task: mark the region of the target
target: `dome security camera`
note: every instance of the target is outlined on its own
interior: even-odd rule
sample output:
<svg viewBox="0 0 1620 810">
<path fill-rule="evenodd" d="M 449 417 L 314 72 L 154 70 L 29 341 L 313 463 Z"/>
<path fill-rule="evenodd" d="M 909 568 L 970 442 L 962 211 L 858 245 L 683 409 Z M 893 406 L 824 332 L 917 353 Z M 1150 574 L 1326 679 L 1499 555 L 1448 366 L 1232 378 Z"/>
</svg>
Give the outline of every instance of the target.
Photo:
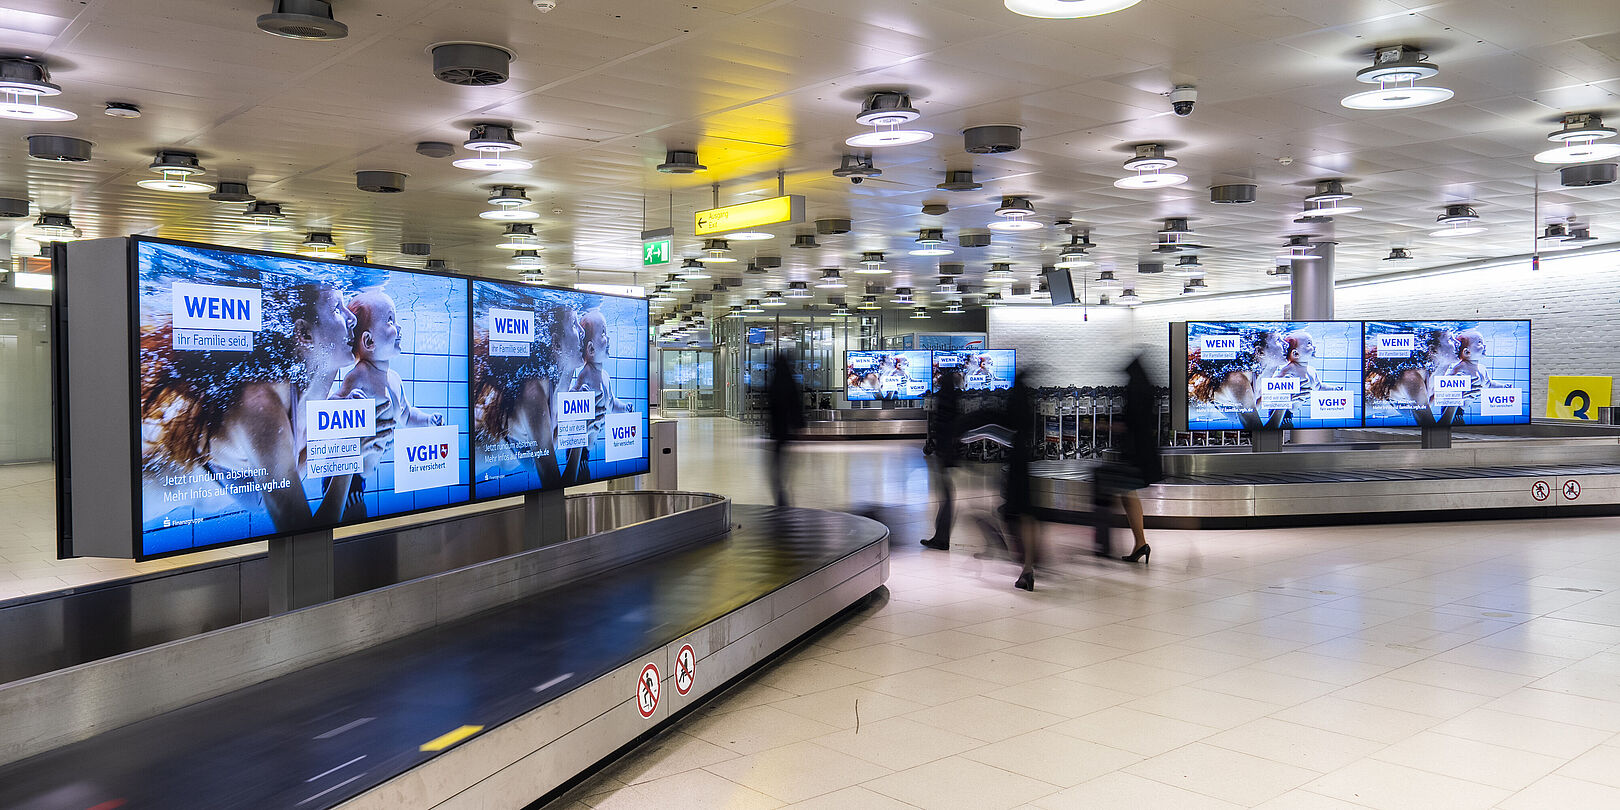
<svg viewBox="0 0 1620 810">
<path fill-rule="evenodd" d="M 865 178 L 861 176 L 857 175 L 850 178 L 852 184 L 859 184 L 863 183 Z"/>
<path fill-rule="evenodd" d="M 1178 85 L 1168 94 L 1175 114 L 1183 118 L 1191 115 L 1198 96 L 1196 87 L 1189 85 Z"/>
</svg>

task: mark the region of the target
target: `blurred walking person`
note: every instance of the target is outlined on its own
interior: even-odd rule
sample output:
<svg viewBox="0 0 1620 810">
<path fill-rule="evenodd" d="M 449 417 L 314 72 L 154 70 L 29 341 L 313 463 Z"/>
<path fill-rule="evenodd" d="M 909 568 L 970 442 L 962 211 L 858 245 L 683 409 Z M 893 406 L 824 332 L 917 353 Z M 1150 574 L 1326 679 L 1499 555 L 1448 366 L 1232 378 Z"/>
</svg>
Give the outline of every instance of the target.
<svg viewBox="0 0 1620 810">
<path fill-rule="evenodd" d="M 1157 432 L 1158 420 L 1154 389 L 1140 358 L 1135 358 L 1124 368 L 1127 378 L 1123 407 L 1123 420 L 1115 426 L 1114 446 L 1118 449 L 1118 460 L 1098 467 L 1094 483 L 1097 512 L 1095 516 L 1097 552 L 1100 556 L 1112 556 L 1109 521 L 1103 510 L 1116 500 L 1124 513 L 1133 535 L 1134 545 L 1131 553 L 1120 558 L 1128 562 L 1150 562 L 1151 548 L 1146 541 L 1142 507 L 1137 491 L 1163 480 L 1162 463 Z"/>
<path fill-rule="evenodd" d="M 929 461 L 930 477 L 939 498 L 933 536 L 922 540 L 920 544 L 931 549 L 948 550 L 953 526 L 955 492 L 951 471 L 958 464 L 961 435 L 961 402 L 958 372 L 953 369 L 942 372 L 937 382 L 938 387 L 928 421 L 928 434 L 923 451 Z"/>
<path fill-rule="evenodd" d="M 793 357 L 790 351 L 778 350 L 775 354 L 767 384 L 768 431 L 772 444 L 770 464 L 770 475 L 775 506 L 782 507 L 789 506 L 787 475 L 787 452 L 789 442 L 795 440 L 806 423 L 803 392 L 795 377 Z"/>
<path fill-rule="evenodd" d="M 1014 586 L 1027 591 L 1034 591 L 1034 572 L 1041 542 L 1039 526 L 1033 514 L 1029 480 L 1030 460 L 1033 444 L 1033 424 L 1034 405 L 1033 392 L 1028 382 L 1028 370 L 1021 370 L 1015 375 L 1013 384 L 1009 391 L 1003 424 L 1011 433 L 1003 492 L 1002 514 L 1007 525 L 1007 541 L 1022 560 L 1022 571 Z"/>
</svg>

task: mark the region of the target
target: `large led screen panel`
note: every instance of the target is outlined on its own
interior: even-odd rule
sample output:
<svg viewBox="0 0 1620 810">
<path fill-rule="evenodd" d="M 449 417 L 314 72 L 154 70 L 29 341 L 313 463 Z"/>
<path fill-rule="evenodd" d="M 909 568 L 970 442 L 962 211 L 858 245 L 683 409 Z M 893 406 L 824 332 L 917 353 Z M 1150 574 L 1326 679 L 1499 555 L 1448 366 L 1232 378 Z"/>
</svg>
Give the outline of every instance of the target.
<svg viewBox="0 0 1620 810">
<path fill-rule="evenodd" d="M 930 351 L 909 350 L 905 351 L 846 351 L 846 396 L 849 401 L 873 401 L 919 399 L 930 393 Z"/>
<path fill-rule="evenodd" d="M 132 241 L 137 274 L 140 459 L 140 557 L 159 556 L 289 533 L 303 532 L 468 501 L 467 282 L 463 279 L 364 265 L 137 239 Z"/>
<path fill-rule="evenodd" d="M 959 387 L 965 391 L 989 391 L 1010 389 L 1015 375 L 1015 350 L 972 350 L 934 351 L 932 357 L 934 384 L 937 391 L 939 377 L 948 371 L 953 371 L 959 375 Z"/>
<path fill-rule="evenodd" d="M 1353 321 L 1274 322 L 1188 322 L 1186 333 L 1187 378 L 1185 391 L 1188 430 L 1312 428 L 1354 427 L 1361 425 L 1361 323 Z"/>
<path fill-rule="evenodd" d="M 493 497 L 571 486 L 649 471 L 648 407 L 649 309 L 644 299 L 497 282 L 473 281 L 472 286 L 473 344 L 472 352 L 473 470 L 475 498 Z"/>
<path fill-rule="evenodd" d="M 1531 322 L 1519 321 L 1368 321 L 1364 327 L 1364 356 L 1365 424 L 1369 426 L 1444 426 L 1529 423 L 1531 419 Z"/>
</svg>

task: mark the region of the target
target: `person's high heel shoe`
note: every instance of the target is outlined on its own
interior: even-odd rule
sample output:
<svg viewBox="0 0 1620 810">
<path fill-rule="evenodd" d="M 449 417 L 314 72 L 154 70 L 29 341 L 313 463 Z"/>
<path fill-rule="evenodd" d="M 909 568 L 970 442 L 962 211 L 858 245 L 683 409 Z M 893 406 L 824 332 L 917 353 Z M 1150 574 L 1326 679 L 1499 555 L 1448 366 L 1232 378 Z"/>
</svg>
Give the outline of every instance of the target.
<svg viewBox="0 0 1620 810">
<path fill-rule="evenodd" d="M 1131 554 L 1122 556 L 1120 559 L 1127 562 L 1136 562 L 1140 559 L 1144 564 L 1148 564 L 1151 552 L 1151 547 L 1145 544 Z"/>
<path fill-rule="evenodd" d="M 1022 574 L 1015 582 L 1015 588 L 1033 592 L 1034 589 L 1033 580 L 1033 574 L 1027 572 Z"/>
</svg>

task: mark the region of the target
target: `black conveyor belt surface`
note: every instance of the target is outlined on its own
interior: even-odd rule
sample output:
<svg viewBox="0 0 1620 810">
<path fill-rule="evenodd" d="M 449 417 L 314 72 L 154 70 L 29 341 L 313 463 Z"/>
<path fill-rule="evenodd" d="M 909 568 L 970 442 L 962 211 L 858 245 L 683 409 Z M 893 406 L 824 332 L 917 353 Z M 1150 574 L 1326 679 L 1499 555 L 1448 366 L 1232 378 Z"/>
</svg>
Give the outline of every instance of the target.
<svg viewBox="0 0 1620 810">
<path fill-rule="evenodd" d="M 882 524 L 844 513 L 734 505 L 734 530 L 724 539 L 641 562 L 431 631 L 417 634 L 106 733 L 0 768 L 0 807 L 33 810 L 122 810 L 200 808 L 320 808 L 333 806 L 431 758 L 418 747 L 464 725 L 492 727 L 533 710 L 572 689 L 886 537 Z M 73 711 L 69 705 L 44 711 Z"/>
</svg>

